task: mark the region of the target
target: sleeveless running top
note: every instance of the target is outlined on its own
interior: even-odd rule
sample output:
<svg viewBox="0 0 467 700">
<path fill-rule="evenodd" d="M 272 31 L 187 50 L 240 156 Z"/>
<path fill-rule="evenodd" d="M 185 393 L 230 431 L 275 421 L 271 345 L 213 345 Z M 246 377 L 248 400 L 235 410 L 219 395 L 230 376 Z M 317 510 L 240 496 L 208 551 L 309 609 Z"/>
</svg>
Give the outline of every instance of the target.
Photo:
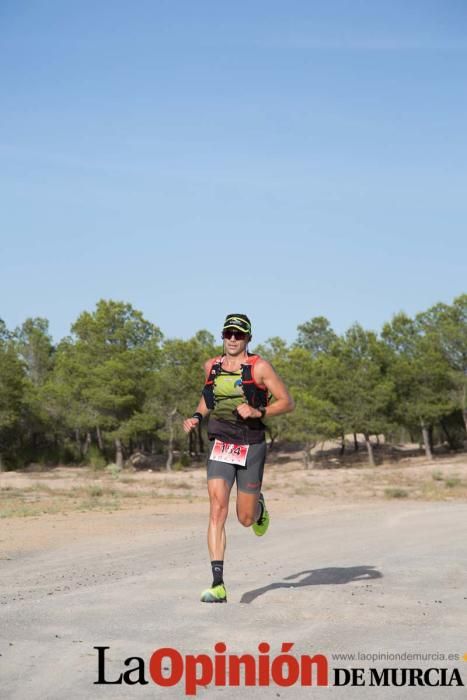
<svg viewBox="0 0 467 700">
<path fill-rule="evenodd" d="M 245 380 L 245 370 L 241 368 L 237 371 L 233 372 L 226 370 L 222 367 L 222 358 L 216 358 L 212 365 L 216 368 L 215 376 L 208 386 L 211 396 L 205 394 L 205 398 L 213 399 L 208 425 L 208 435 L 209 439 L 217 438 L 227 442 L 234 442 L 238 444 L 257 444 L 265 441 L 265 426 L 260 418 L 241 419 L 236 410 L 239 405 L 246 402 L 253 404 L 251 400 L 247 400 L 243 384 Z M 266 401 L 261 405 L 267 404 L 267 389 L 266 391 Z M 246 380 L 250 385 L 251 381 Z"/>
<path fill-rule="evenodd" d="M 214 399 L 215 403 L 211 415 L 226 420 L 237 420 L 236 410 L 239 405 L 245 402 L 245 397 L 242 388 L 242 373 L 241 369 L 235 372 L 231 372 L 223 369 L 221 369 L 215 380 L 213 390 Z"/>
</svg>

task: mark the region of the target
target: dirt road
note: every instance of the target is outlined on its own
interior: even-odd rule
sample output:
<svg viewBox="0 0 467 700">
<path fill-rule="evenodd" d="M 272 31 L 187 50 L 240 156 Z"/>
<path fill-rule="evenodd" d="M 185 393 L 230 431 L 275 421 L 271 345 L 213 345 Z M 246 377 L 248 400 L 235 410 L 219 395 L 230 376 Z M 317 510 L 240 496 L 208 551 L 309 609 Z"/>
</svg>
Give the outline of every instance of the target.
<svg viewBox="0 0 467 700">
<path fill-rule="evenodd" d="M 328 657 L 331 684 L 333 667 L 381 668 L 385 667 L 457 667 L 467 685 L 467 662 L 461 659 L 467 651 L 467 503 L 397 501 L 351 504 L 320 503 L 309 506 L 305 499 L 289 499 L 271 503 L 271 530 L 260 540 L 229 516 L 225 575 L 229 596 L 228 605 L 206 605 L 198 602 L 199 593 L 209 582 L 209 565 L 205 544 L 207 503 L 160 504 L 129 511 L 93 515 L 93 530 L 85 530 L 85 514 L 51 515 L 57 535 L 52 537 L 48 517 L 7 521 L 24 544 L 19 550 L 6 549 L 0 564 L 0 696 L 5 699 L 170 698 L 185 697 L 183 682 L 169 689 L 154 684 L 149 675 L 149 659 L 155 648 L 172 647 L 184 655 L 205 653 L 214 658 L 214 643 L 224 641 L 229 654 L 252 653 L 257 659 L 259 642 L 271 644 L 271 660 L 280 654 L 281 642 L 293 642 L 292 655 L 323 653 Z M 281 687 L 271 682 L 271 687 L 231 688 L 199 687 L 197 697 L 254 698 L 415 698 L 465 697 L 465 688 L 393 687 Z M 99 676 L 96 646 L 106 646 L 105 679 L 114 680 L 130 667 L 123 664 L 126 657 L 143 657 L 148 685 L 94 685 Z M 333 659 L 332 654 L 425 653 L 461 654 L 460 661 L 382 661 Z M 27 536 L 34 531 L 35 546 L 28 548 Z M 41 541 L 41 528 L 48 532 Z"/>
</svg>

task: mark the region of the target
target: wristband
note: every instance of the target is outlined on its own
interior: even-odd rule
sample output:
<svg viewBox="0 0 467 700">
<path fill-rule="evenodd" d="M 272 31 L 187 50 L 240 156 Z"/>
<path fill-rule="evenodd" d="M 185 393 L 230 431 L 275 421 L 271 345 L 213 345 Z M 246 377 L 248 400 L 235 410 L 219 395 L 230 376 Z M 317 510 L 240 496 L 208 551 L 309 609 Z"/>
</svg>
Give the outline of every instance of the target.
<svg viewBox="0 0 467 700">
<path fill-rule="evenodd" d="M 192 418 L 194 418 L 198 419 L 199 423 L 201 423 L 203 418 L 203 415 L 199 412 L 195 412 L 192 416 Z"/>
</svg>

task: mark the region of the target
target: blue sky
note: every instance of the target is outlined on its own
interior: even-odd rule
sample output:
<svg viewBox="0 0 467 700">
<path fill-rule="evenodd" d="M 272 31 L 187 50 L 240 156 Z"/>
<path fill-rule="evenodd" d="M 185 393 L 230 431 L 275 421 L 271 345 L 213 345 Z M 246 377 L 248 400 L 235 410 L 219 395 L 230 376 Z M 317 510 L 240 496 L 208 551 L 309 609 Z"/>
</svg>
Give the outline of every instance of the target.
<svg viewBox="0 0 467 700">
<path fill-rule="evenodd" d="M 370 2 L 346 1 L 181 2 L 158 0 L 81 2 L 3 0 L 0 6 L 0 46 L 2 61 L 0 88 L 0 315 L 11 329 L 30 316 L 45 316 L 56 341 L 65 335 L 81 311 L 92 310 L 100 297 L 128 301 L 170 337 L 188 337 L 203 327 L 217 334 L 226 312 L 249 313 L 258 343 L 276 334 L 293 341 L 298 323 L 324 314 L 339 333 L 356 321 L 376 330 L 399 309 L 412 314 L 466 292 L 467 6 L 463 0 Z"/>
</svg>

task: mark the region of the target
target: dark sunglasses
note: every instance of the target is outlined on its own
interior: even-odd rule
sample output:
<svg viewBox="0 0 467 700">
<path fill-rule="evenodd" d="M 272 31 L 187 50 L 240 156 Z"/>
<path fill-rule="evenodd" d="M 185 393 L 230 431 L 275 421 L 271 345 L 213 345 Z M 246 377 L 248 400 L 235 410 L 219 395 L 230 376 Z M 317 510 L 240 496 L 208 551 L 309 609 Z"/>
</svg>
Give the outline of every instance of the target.
<svg viewBox="0 0 467 700">
<path fill-rule="evenodd" d="M 247 338 L 247 334 L 245 332 L 234 330 L 224 330 L 222 333 L 222 338 L 225 339 L 231 339 L 232 337 L 236 340 L 244 340 Z"/>
</svg>

